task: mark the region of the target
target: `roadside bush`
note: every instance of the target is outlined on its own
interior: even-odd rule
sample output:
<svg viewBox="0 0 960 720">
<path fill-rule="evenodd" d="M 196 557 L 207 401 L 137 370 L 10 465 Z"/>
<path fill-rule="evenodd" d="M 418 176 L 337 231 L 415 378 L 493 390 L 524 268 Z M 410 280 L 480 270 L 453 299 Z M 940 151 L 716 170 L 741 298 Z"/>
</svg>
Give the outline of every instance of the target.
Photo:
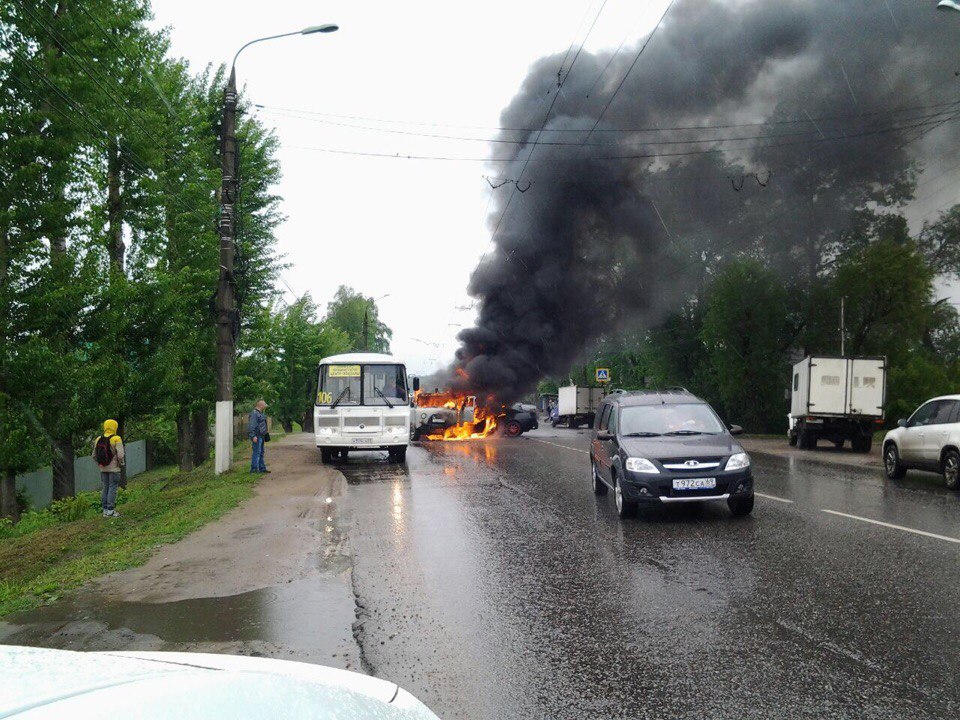
<svg viewBox="0 0 960 720">
<path fill-rule="evenodd" d="M 89 514 L 91 514 L 95 506 L 95 493 L 81 493 L 74 497 L 65 498 L 53 502 L 48 510 L 59 522 L 72 522 L 81 519 Z"/>
</svg>

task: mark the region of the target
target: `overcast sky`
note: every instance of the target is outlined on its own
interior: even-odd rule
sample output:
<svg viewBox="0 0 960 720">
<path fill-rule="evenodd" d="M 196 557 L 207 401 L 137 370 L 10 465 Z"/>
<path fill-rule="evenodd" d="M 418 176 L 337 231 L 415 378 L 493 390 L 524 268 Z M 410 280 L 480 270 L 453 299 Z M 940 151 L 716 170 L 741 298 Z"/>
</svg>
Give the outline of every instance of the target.
<svg viewBox="0 0 960 720">
<path fill-rule="evenodd" d="M 490 246 L 485 210 L 491 190 L 483 176 L 491 171 L 484 162 L 411 160 L 332 154 L 316 148 L 483 159 L 490 153 L 487 142 L 431 138 L 342 126 L 347 125 L 490 139 L 501 111 L 515 93 L 532 62 L 546 54 L 566 51 L 574 39 L 583 37 L 604 0 L 539 1 L 491 0 L 482 3 L 426 2 L 305 2 L 301 0 L 237 1 L 153 0 L 157 27 L 170 27 L 173 53 L 188 59 L 196 72 L 209 63 L 228 62 L 239 47 L 250 39 L 336 21 L 342 30 L 330 35 L 299 36 L 251 46 L 237 61 L 238 78 L 251 102 L 266 106 L 259 115 L 280 136 L 283 177 L 279 190 L 287 220 L 279 229 L 279 247 L 292 266 L 283 273 L 288 300 L 308 291 L 323 309 L 341 283 L 373 297 L 390 295 L 378 302 L 382 318 L 394 331 L 393 352 L 408 361 L 412 373 L 427 373 L 452 359 L 458 326 L 470 324 L 473 317 L 465 287 L 476 262 Z M 650 31 L 666 5 L 666 0 L 609 0 L 590 35 L 586 50 L 618 46 L 626 35 L 628 43 Z"/>
</svg>

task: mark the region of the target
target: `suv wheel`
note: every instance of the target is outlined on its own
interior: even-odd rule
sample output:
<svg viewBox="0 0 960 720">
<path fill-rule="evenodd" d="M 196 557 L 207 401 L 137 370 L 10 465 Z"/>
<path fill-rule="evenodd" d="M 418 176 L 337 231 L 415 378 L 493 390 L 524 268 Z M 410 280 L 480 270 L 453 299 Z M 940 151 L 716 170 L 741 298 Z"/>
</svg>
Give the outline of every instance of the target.
<svg viewBox="0 0 960 720">
<path fill-rule="evenodd" d="M 906 469 L 901 463 L 897 446 L 891 441 L 884 449 L 884 467 L 887 478 L 893 480 L 898 480 L 903 478 L 906 473 Z"/>
<path fill-rule="evenodd" d="M 615 503 L 618 516 L 622 519 L 632 517 L 636 515 L 637 503 L 627 500 L 624 496 L 619 478 L 614 475 L 615 493 Z"/>
<path fill-rule="evenodd" d="M 869 453 L 872 447 L 872 435 L 865 435 L 856 437 L 852 441 L 852 448 L 854 452 L 861 453 Z"/>
<path fill-rule="evenodd" d="M 607 485 L 600 479 L 597 467 L 593 459 L 591 457 L 591 482 L 593 491 L 595 495 L 602 496 L 606 495 L 608 491 Z"/>
<path fill-rule="evenodd" d="M 754 506 L 754 495 L 745 498 L 741 497 L 728 498 L 728 506 L 732 514 L 737 517 L 749 515 L 752 511 Z"/>
<path fill-rule="evenodd" d="M 960 454 L 956 450 L 950 449 L 945 452 L 942 461 L 942 470 L 944 477 L 946 487 L 951 490 L 955 490 L 960 488 Z"/>
</svg>

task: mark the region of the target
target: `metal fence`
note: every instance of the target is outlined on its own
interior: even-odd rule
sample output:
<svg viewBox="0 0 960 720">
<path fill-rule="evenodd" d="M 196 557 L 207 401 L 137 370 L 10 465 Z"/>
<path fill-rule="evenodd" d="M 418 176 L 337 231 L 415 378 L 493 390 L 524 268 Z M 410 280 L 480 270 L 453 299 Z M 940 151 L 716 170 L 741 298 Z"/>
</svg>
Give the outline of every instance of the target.
<svg viewBox="0 0 960 720">
<path fill-rule="evenodd" d="M 35 509 L 44 509 L 52 503 L 52 469 L 48 467 L 16 477 L 16 486 L 18 491 L 22 490 L 29 496 L 31 505 Z M 75 488 L 78 493 L 100 489 L 101 485 L 99 469 L 91 456 L 77 458 L 74 462 Z M 127 478 L 133 477 L 145 471 L 147 464 L 147 442 L 143 440 L 125 444 Z"/>
</svg>

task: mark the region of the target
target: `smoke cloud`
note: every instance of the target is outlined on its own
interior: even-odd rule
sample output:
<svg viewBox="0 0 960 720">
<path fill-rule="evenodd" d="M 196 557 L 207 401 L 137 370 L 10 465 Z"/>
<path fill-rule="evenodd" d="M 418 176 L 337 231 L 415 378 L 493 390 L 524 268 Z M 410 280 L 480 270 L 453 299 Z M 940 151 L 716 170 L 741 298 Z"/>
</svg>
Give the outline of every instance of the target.
<svg viewBox="0 0 960 720">
<path fill-rule="evenodd" d="M 912 166 L 957 144 L 950 125 L 935 125 L 951 117 L 960 67 L 960 19 L 933 11 L 933 3 L 817 0 L 769 2 L 677 0 L 593 133 L 587 134 L 635 58 L 640 45 L 594 54 L 583 50 L 564 81 L 546 123 L 564 54 L 543 58 L 533 65 L 519 91 L 500 117 L 504 129 L 499 138 L 521 143 L 495 145 L 493 173 L 522 182 L 496 189 L 488 220 L 495 244 L 473 273 L 468 289 L 480 305 L 476 326 L 459 332 L 460 347 L 450 370 L 450 386 L 510 402 L 533 389 L 540 377 L 565 374 L 590 342 L 655 322 L 695 290 L 726 255 L 760 245 L 788 272 L 816 272 L 814 252 L 868 201 L 891 202 L 877 191 L 908 177 Z"/>
</svg>

